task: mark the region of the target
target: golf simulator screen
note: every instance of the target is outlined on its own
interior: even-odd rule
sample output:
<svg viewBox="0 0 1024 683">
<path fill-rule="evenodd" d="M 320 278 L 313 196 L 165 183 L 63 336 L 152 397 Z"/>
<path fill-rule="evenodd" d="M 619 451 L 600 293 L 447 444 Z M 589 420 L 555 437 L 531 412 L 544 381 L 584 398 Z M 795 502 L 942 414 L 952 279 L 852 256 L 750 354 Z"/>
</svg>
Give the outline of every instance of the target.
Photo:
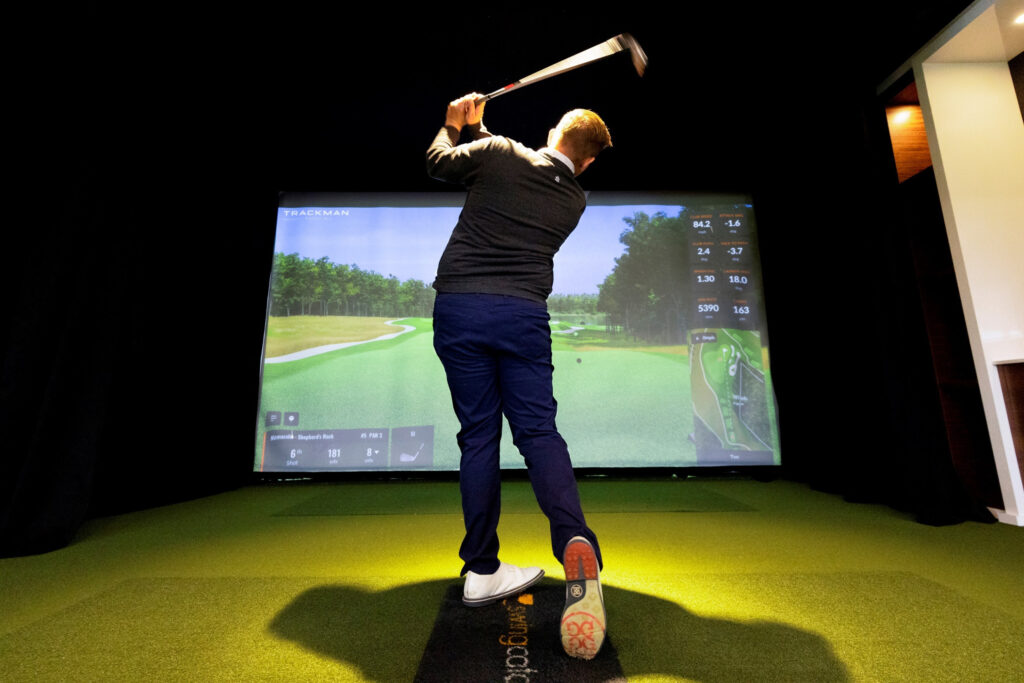
<svg viewBox="0 0 1024 683">
<path fill-rule="evenodd" d="M 659 468 L 780 464 L 780 448 L 765 323 L 754 210 L 746 195 L 592 193 L 578 226 L 555 257 L 553 291 L 548 300 L 559 430 L 567 442 L 574 466 L 585 468 Z M 261 376 L 261 393 L 255 443 L 255 472 L 458 470 L 460 456 L 455 434 L 459 431 L 443 368 L 432 346 L 433 278 L 465 197 L 463 193 L 398 194 L 283 193 L 279 204 Z M 501 449 L 501 468 L 524 468 L 505 423 Z"/>
</svg>

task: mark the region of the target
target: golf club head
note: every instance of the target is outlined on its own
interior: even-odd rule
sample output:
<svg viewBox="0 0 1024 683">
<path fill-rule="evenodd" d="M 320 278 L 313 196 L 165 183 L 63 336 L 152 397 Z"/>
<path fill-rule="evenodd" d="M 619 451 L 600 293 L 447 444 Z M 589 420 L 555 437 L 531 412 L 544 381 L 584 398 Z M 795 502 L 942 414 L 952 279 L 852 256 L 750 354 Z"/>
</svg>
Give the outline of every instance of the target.
<svg viewBox="0 0 1024 683">
<path fill-rule="evenodd" d="M 629 51 L 634 66 L 639 76 L 643 77 L 648 61 L 647 56 L 637 41 L 628 33 L 621 33 L 617 38 L 622 49 Z"/>
</svg>

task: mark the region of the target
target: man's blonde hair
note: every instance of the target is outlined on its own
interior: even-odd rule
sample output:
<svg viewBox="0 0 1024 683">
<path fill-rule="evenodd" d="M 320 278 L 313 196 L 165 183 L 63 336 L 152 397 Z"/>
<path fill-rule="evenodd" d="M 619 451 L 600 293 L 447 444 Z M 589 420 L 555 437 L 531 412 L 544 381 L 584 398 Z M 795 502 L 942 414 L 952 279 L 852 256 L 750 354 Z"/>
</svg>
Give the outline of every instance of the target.
<svg viewBox="0 0 1024 683">
<path fill-rule="evenodd" d="M 604 121 L 593 111 L 582 109 L 576 109 L 565 113 L 555 128 L 557 139 L 572 152 L 569 156 L 577 163 L 591 157 L 596 157 L 599 152 L 612 145 L 610 133 Z"/>
</svg>

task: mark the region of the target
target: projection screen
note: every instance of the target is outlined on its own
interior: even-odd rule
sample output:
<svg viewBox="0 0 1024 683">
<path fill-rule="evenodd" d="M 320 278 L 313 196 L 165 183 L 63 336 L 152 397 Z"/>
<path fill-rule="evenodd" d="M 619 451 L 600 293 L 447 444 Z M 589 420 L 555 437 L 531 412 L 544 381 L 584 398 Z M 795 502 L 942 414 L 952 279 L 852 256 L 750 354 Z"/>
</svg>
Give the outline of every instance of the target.
<svg viewBox="0 0 1024 683">
<path fill-rule="evenodd" d="M 778 465 L 781 460 L 753 206 L 748 196 L 674 193 L 593 193 L 580 223 L 555 257 L 553 291 L 549 301 L 558 428 L 568 443 L 574 466 L 582 468 L 637 468 Z M 464 193 L 398 194 L 282 193 L 279 204 L 263 358 L 254 463 L 255 472 L 409 471 L 458 470 L 457 424 L 442 367 L 433 350 L 431 318 L 437 262 L 460 213 Z M 524 467 L 505 425 L 500 458 L 503 469 Z"/>
</svg>

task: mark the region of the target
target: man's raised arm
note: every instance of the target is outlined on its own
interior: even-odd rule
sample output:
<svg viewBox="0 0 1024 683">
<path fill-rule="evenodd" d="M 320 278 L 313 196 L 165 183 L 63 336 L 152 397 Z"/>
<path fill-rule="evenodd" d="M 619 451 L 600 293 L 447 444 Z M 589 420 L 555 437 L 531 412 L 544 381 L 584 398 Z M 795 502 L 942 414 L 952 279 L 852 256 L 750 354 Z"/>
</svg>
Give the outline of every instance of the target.
<svg viewBox="0 0 1024 683">
<path fill-rule="evenodd" d="M 464 165 L 469 162 L 468 155 L 460 154 L 457 148 L 462 129 L 467 128 L 475 141 L 492 136 L 484 126 L 482 121 L 485 104 L 476 105 L 476 100 L 482 96 L 478 93 L 470 93 L 449 103 L 446 114 L 445 124 L 438 133 L 427 152 L 427 171 L 430 176 L 439 179 L 457 181 L 465 171 Z"/>
</svg>

